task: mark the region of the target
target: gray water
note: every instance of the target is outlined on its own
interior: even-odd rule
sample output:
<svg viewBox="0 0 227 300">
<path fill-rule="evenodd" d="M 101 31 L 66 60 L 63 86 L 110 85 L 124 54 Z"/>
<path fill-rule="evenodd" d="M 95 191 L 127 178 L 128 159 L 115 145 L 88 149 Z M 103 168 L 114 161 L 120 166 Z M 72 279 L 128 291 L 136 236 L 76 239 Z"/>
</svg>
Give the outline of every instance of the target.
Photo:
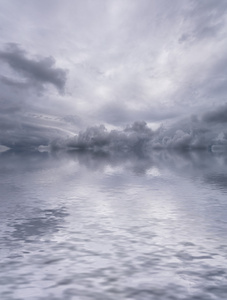
<svg viewBox="0 0 227 300">
<path fill-rule="evenodd" d="M 158 152 L 148 155 L 92 153 L 30 153 L 5 152 L 0 155 L 0 300 L 15 299 L 19 300 L 32 299 L 87 299 L 139 299 L 160 299 L 164 300 L 187 299 L 222 300 L 227 299 L 227 159 L 225 155 L 217 153 L 195 152 L 180 153 Z"/>
</svg>

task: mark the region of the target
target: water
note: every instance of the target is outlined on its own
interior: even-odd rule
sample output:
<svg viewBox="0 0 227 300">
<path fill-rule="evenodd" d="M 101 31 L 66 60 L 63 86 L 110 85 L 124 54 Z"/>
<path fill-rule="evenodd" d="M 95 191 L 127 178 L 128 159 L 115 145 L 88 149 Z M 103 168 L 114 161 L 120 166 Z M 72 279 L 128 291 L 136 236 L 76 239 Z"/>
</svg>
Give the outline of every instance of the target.
<svg viewBox="0 0 227 300">
<path fill-rule="evenodd" d="M 94 299 L 134 299 L 138 300 L 149 299 L 169 299 L 222 300 L 227 298 L 227 162 L 226 155 L 201 152 L 183 153 L 157 152 L 148 156 L 131 154 L 77 153 L 19 153 L 8 152 L 0 154 L 0 260 L 0 300 L 71 299 L 87 300 Z"/>
</svg>

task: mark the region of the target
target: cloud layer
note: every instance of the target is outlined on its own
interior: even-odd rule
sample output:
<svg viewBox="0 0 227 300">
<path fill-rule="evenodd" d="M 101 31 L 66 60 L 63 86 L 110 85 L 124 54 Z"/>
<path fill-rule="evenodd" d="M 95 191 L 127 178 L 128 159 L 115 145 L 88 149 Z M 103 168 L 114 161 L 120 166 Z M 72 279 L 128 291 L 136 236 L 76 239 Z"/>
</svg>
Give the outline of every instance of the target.
<svg viewBox="0 0 227 300">
<path fill-rule="evenodd" d="M 74 136 L 66 139 L 57 139 L 50 143 L 49 146 L 51 150 L 58 150 L 60 149 L 86 151 L 123 152 L 148 153 L 153 150 L 171 149 L 184 151 L 193 150 L 209 150 L 213 151 L 216 149 L 226 151 L 227 147 L 227 130 L 222 127 L 222 120 L 214 126 L 208 126 L 207 121 L 207 117 L 209 114 L 208 112 L 200 121 L 195 115 L 191 118 L 180 121 L 167 128 L 161 126 L 156 130 L 152 130 L 145 121 L 135 122 L 121 130 L 107 130 L 104 125 L 90 127 Z"/>
<path fill-rule="evenodd" d="M 156 142 L 164 146 L 179 143 L 194 145 L 202 143 L 198 136 L 203 136 L 203 144 L 208 144 L 208 140 L 220 141 L 225 134 L 227 78 L 227 23 L 227 4 L 225 0 L 191 1 L 176 0 L 172 1 L 165 0 L 157 1 L 143 0 L 139 2 L 135 0 L 115 1 L 98 0 L 94 2 L 89 0 L 69 1 L 65 3 L 59 0 L 48 0 L 44 2 L 23 0 L 17 3 L 12 0 L 0 2 L 1 15 L 0 22 L 0 59 L 1 63 L 0 80 L 0 143 L 12 147 L 24 144 L 31 147 L 50 143 L 57 138 L 64 139 L 74 136 L 81 130 L 103 124 L 109 129 L 114 128 L 120 132 L 126 127 L 138 120 L 145 122 L 155 131 L 160 125 L 164 124 L 166 137 L 159 137 Z M 200 122 L 180 120 L 190 120 L 194 114 Z M 181 128 L 187 125 L 189 129 Z"/>
</svg>

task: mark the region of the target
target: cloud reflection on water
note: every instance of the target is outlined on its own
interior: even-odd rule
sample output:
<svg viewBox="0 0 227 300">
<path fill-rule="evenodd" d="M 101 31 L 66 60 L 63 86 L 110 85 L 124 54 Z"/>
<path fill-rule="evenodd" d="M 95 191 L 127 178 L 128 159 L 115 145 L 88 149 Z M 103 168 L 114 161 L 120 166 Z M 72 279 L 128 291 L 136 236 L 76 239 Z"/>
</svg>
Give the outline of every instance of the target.
<svg viewBox="0 0 227 300">
<path fill-rule="evenodd" d="M 136 152 L 132 151 L 119 152 L 113 151 L 98 151 L 80 150 L 58 151 L 50 153 L 34 151 L 29 152 L 23 151 L 19 152 L 10 150 L 0 154 L 0 175 L 4 176 L 7 172 L 22 172 L 22 170 L 29 172 L 44 169 L 53 168 L 57 165 L 65 166 L 74 164 L 75 172 L 79 167 L 84 167 L 92 172 L 105 172 L 111 168 L 112 172 L 122 170 L 122 173 L 127 172 L 139 175 L 152 174 L 152 169 L 163 170 L 168 170 L 172 173 L 180 174 L 180 176 L 198 178 L 202 179 L 208 184 L 213 184 L 223 188 L 227 188 L 226 182 L 227 170 L 226 172 L 227 160 L 227 154 L 222 152 L 213 153 L 208 151 L 185 151 L 165 150 L 146 152 L 140 151 Z"/>
<path fill-rule="evenodd" d="M 4 275 L 0 280 L 0 292 L 7 300 L 16 298 L 29 299 L 47 299 L 71 299 L 75 296 L 84 299 L 116 299 L 116 295 L 124 299 L 188 299 L 222 299 L 226 289 L 224 284 L 227 274 L 224 262 L 226 258 L 226 228 L 225 203 L 226 189 L 223 189 L 226 176 L 226 155 L 201 151 L 188 152 L 164 151 L 155 151 L 151 153 L 126 153 L 79 151 L 46 153 L 9 151 L 0 155 L 0 178 L 2 185 L 2 205 L 0 210 L 3 234 L 1 255 L 4 259 L 1 265 Z"/>
</svg>

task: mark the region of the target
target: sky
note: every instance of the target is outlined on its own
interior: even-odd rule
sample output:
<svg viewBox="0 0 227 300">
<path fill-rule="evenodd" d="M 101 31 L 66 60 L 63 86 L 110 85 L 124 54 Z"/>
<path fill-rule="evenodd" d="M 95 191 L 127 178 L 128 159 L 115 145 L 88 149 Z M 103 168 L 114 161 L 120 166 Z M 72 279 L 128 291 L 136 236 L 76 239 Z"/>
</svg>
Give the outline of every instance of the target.
<svg viewBox="0 0 227 300">
<path fill-rule="evenodd" d="M 159 136 L 155 143 L 170 145 L 177 139 L 184 143 L 185 139 L 194 145 L 200 144 L 195 137 L 202 132 L 202 142 L 212 139 L 226 141 L 227 103 L 226 99 L 227 85 L 227 0 L 221 0 L 88 0 L 47 0 L 43 1 L 37 0 L 0 0 L 0 145 L 11 147 L 23 147 L 46 145 L 57 139 L 73 138 L 79 131 L 87 132 L 88 128 L 104 124 L 107 129 L 132 128 L 136 133 L 140 132 L 136 126 L 140 124 L 147 133 L 147 127 L 155 130 L 160 126 L 167 128 L 164 135 Z"/>
</svg>

